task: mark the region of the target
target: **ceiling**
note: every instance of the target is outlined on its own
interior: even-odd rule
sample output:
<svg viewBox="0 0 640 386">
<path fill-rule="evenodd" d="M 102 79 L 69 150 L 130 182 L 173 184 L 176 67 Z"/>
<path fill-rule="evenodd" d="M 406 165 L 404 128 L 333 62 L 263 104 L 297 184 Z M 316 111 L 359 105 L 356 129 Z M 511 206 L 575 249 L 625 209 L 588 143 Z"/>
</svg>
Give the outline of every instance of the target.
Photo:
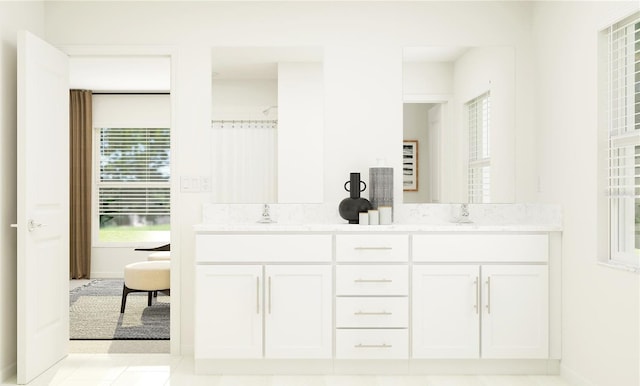
<svg viewBox="0 0 640 386">
<path fill-rule="evenodd" d="M 70 57 L 70 89 L 83 89 L 107 92 L 169 92 L 171 87 L 170 56 L 119 56 L 93 57 Z"/>
</svg>

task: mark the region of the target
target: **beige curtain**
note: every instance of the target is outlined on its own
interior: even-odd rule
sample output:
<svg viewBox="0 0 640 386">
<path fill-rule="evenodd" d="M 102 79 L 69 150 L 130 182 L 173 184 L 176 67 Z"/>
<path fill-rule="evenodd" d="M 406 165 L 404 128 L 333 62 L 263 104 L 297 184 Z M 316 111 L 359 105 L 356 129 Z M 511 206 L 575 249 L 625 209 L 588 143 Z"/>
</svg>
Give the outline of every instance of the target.
<svg viewBox="0 0 640 386">
<path fill-rule="evenodd" d="M 91 182 L 92 168 L 92 92 L 85 90 L 70 90 L 70 97 L 70 279 L 86 279 L 90 278 L 91 254 L 91 193 L 92 186 Z"/>
</svg>

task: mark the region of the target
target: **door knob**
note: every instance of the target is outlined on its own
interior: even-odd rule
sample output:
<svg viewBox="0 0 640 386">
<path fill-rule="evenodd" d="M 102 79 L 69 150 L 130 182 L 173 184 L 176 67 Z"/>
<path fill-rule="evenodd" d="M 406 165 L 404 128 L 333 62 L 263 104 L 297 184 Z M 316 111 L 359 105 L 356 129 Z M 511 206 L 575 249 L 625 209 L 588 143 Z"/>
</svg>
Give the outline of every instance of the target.
<svg viewBox="0 0 640 386">
<path fill-rule="evenodd" d="M 39 228 L 45 227 L 46 225 L 47 224 L 37 223 L 32 219 L 29 219 L 28 222 L 27 228 L 29 232 L 31 232 Z"/>
</svg>

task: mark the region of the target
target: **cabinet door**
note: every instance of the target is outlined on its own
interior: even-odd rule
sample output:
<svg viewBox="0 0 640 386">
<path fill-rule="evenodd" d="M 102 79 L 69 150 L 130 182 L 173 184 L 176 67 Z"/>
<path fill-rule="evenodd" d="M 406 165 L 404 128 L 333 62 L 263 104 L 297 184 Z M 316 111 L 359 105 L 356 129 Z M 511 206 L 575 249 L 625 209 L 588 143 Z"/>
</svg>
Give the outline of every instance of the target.
<svg viewBox="0 0 640 386">
<path fill-rule="evenodd" d="M 262 266 L 198 266 L 196 270 L 195 311 L 195 342 L 194 353 L 196 358 L 262 358 Z"/>
<path fill-rule="evenodd" d="M 413 298 L 412 302 L 413 338 L 413 358 L 477 358 L 479 354 L 479 317 L 480 297 L 479 266 L 475 265 L 430 265 L 424 266 L 414 265 L 413 270 Z"/>
<path fill-rule="evenodd" d="M 332 322 L 331 265 L 284 265 L 280 266 L 266 266 L 265 271 L 265 358 L 331 358 L 332 352 L 332 342 L 331 327 Z"/>
<path fill-rule="evenodd" d="M 483 283 L 482 290 L 483 305 L 482 328 L 482 358 L 548 358 L 548 265 L 498 265 L 496 266 L 482 266 Z"/>
</svg>

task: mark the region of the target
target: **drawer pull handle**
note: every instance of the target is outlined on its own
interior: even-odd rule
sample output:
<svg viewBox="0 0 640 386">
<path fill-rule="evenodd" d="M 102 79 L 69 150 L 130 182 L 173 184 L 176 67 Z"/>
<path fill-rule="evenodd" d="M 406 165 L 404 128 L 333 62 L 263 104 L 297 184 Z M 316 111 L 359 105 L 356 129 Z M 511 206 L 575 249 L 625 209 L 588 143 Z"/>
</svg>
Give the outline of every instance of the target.
<svg viewBox="0 0 640 386">
<path fill-rule="evenodd" d="M 259 314 L 260 314 L 260 278 L 258 277 L 256 277 L 256 313 Z"/>
<path fill-rule="evenodd" d="M 475 303 L 474 307 L 476 314 L 479 314 L 479 301 L 480 297 L 479 288 L 479 279 L 480 278 L 476 277 L 474 282 L 475 288 Z"/>
<path fill-rule="evenodd" d="M 385 311 L 375 312 L 370 312 L 356 311 L 358 312 L 354 312 L 354 315 L 360 316 L 361 315 L 384 315 L 389 316 L 387 315 L 392 315 L 392 312 Z"/>
<path fill-rule="evenodd" d="M 354 247 L 355 250 L 392 250 L 392 247 Z"/>
<path fill-rule="evenodd" d="M 385 343 L 382 344 L 373 344 L 375 345 L 359 344 L 355 345 L 354 348 L 390 348 L 393 346 Z"/>
<path fill-rule="evenodd" d="M 384 279 L 355 279 L 354 282 L 357 283 L 391 283 L 392 281 L 391 279 L 387 279 L 383 278 Z"/>
<path fill-rule="evenodd" d="M 268 280 L 268 314 L 271 314 L 272 296 L 271 283 L 271 278 L 269 275 Z"/>
<path fill-rule="evenodd" d="M 487 289 L 487 302 L 486 306 L 487 312 L 489 315 L 491 312 L 491 285 L 490 276 L 488 276 L 486 281 Z"/>
</svg>

